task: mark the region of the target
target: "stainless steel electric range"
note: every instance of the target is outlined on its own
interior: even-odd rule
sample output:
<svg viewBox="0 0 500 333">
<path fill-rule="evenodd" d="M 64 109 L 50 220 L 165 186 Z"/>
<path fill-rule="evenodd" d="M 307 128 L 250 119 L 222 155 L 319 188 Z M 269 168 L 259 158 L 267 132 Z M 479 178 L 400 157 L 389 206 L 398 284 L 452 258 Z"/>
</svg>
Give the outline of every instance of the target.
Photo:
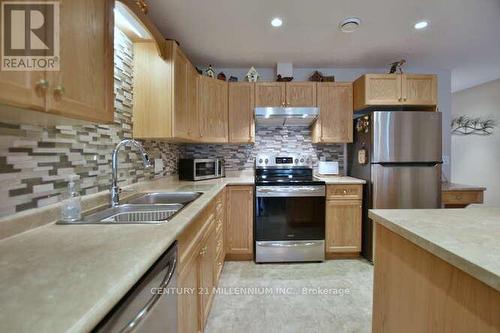
<svg viewBox="0 0 500 333">
<path fill-rule="evenodd" d="M 275 262 L 294 262 L 323 261 L 325 251 L 324 247 L 325 231 L 325 182 L 314 180 L 311 158 L 306 156 L 258 156 L 256 160 L 255 175 L 255 259 L 256 263 Z"/>
</svg>

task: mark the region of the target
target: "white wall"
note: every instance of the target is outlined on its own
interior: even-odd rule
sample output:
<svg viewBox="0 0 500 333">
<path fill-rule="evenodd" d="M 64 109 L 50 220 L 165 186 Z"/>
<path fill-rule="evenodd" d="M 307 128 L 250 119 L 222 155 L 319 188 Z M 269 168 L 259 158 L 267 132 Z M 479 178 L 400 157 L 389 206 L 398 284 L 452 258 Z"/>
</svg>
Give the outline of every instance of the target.
<svg viewBox="0 0 500 333">
<path fill-rule="evenodd" d="M 449 179 L 451 172 L 450 164 L 446 161 L 450 161 L 451 149 L 450 122 L 451 124 L 451 72 L 447 70 L 438 70 L 430 68 L 413 68 L 409 67 L 404 70 L 413 73 L 434 73 L 438 75 L 438 106 L 443 115 L 443 160 L 445 163 L 443 166 L 443 173 L 445 177 Z M 294 68 L 294 80 L 307 80 L 312 73 L 316 70 L 320 71 L 324 75 L 335 75 L 336 81 L 353 81 L 360 76 L 366 73 L 385 73 L 388 68 Z M 223 71 L 228 79 L 232 75 L 237 77 L 241 82 L 246 74 L 249 68 L 215 68 L 217 73 Z M 256 68 L 260 75 L 262 80 L 269 81 L 275 80 L 275 68 Z M 201 68 L 204 66 L 198 66 Z"/>
<path fill-rule="evenodd" d="M 464 136 L 452 135 L 452 162 L 451 179 L 453 182 L 473 185 L 482 185 L 488 188 L 485 194 L 485 206 L 500 207 L 500 80 L 496 80 L 478 86 L 457 92 L 452 95 L 452 113 L 453 117 L 463 115 L 467 115 L 471 117 L 491 118 L 496 120 L 497 126 L 491 136 L 484 136 L 472 135 Z"/>
</svg>

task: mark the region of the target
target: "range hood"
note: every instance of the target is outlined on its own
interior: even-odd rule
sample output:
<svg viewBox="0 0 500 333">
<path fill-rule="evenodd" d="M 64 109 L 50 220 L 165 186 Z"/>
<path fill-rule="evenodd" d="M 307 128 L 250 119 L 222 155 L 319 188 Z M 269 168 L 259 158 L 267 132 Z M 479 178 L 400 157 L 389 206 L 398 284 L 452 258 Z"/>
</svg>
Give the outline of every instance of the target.
<svg viewBox="0 0 500 333">
<path fill-rule="evenodd" d="M 309 126 L 316 120 L 319 115 L 319 108 L 315 107 L 257 107 L 255 110 L 255 120 L 257 125 L 266 126 Z"/>
</svg>

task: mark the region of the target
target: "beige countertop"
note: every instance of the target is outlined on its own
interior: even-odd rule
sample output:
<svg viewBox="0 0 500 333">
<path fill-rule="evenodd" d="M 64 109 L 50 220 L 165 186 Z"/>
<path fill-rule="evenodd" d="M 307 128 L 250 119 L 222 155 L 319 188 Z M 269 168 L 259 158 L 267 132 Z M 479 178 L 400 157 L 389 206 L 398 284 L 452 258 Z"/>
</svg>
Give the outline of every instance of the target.
<svg viewBox="0 0 500 333">
<path fill-rule="evenodd" d="M 467 185 L 453 183 L 445 182 L 443 183 L 442 184 L 442 191 L 485 191 L 486 189 L 487 188 L 481 186 Z"/>
<path fill-rule="evenodd" d="M 319 180 L 325 181 L 327 185 L 344 184 L 364 184 L 367 182 L 364 180 L 348 176 L 329 176 L 316 174 L 314 177 Z"/>
<path fill-rule="evenodd" d="M 155 225 L 54 225 L 59 209 L 57 205 L 25 212 L 0 221 L 0 226 L 5 227 L 0 246 L 0 331 L 11 332 L 82 332 L 91 330 L 127 292 L 213 198 L 227 185 L 254 185 L 253 175 L 185 183 L 169 177 L 132 185 L 133 191 L 189 191 L 204 192 L 201 196 L 173 218 L 168 223 Z M 84 199 L 82 204 L 85 211 L 108 204 L 109 193 L 102 192 Z M 338 177 L 331 180 L 335 183 L 357 183 L 356 179 L 348 177 Z"/>
<path fill-rule="evenodd" d="M 373 220 L 410 241 L 495 289 L 500 292 L 500 208 L 478 208 L 474 209 L 433 209 L 411 210 L 370 210 L 369 215 Z"/>
<path fill-rule="evenodd" d="M 173 180 L 158 180 L 144 184 L 143 190 L 152 191 L 198 191 L 203 193 L 197 200 L 189 205 L 168 223 L 155 225 L 56 225 L 52 223 L 5 239 L 0 242 L 0 332 L 83 332 L 91 330 L 127 292 L 132 286 L 173 242 L 180 233 L 227 184 L 236 185 L 253 184 L 253 178 L 247 177 L 197 182 L 181 182 Z"/>
</svg>

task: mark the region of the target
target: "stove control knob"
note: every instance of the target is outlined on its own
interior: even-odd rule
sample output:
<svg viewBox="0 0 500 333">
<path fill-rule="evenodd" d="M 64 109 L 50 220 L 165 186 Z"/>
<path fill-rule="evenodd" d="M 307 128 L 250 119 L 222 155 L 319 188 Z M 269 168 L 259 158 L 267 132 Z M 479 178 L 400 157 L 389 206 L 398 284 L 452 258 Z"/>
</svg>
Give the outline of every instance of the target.
<svg viewBox="0 0 500 333">
<path fill-rule="evenodd" d="M 304 163 L 304 158 L 301 158 L 300 161 L 302 163 Z"/>
<path fill-rule="evenodd" d="M 266 165 L 268 163 L 268 159 L 266 157 L 265 162 Z"/>
<path fill-rule="evenodd" d="M 262 164 L 263 160 L 264 159 L 259 159 L 258 163 L 261 164 Z"/>
<path fill-rule="evenodd" d="M 296 157 L 295 162 L 295 164 L 298 164 L 299 161 Z"/>
</svg>

